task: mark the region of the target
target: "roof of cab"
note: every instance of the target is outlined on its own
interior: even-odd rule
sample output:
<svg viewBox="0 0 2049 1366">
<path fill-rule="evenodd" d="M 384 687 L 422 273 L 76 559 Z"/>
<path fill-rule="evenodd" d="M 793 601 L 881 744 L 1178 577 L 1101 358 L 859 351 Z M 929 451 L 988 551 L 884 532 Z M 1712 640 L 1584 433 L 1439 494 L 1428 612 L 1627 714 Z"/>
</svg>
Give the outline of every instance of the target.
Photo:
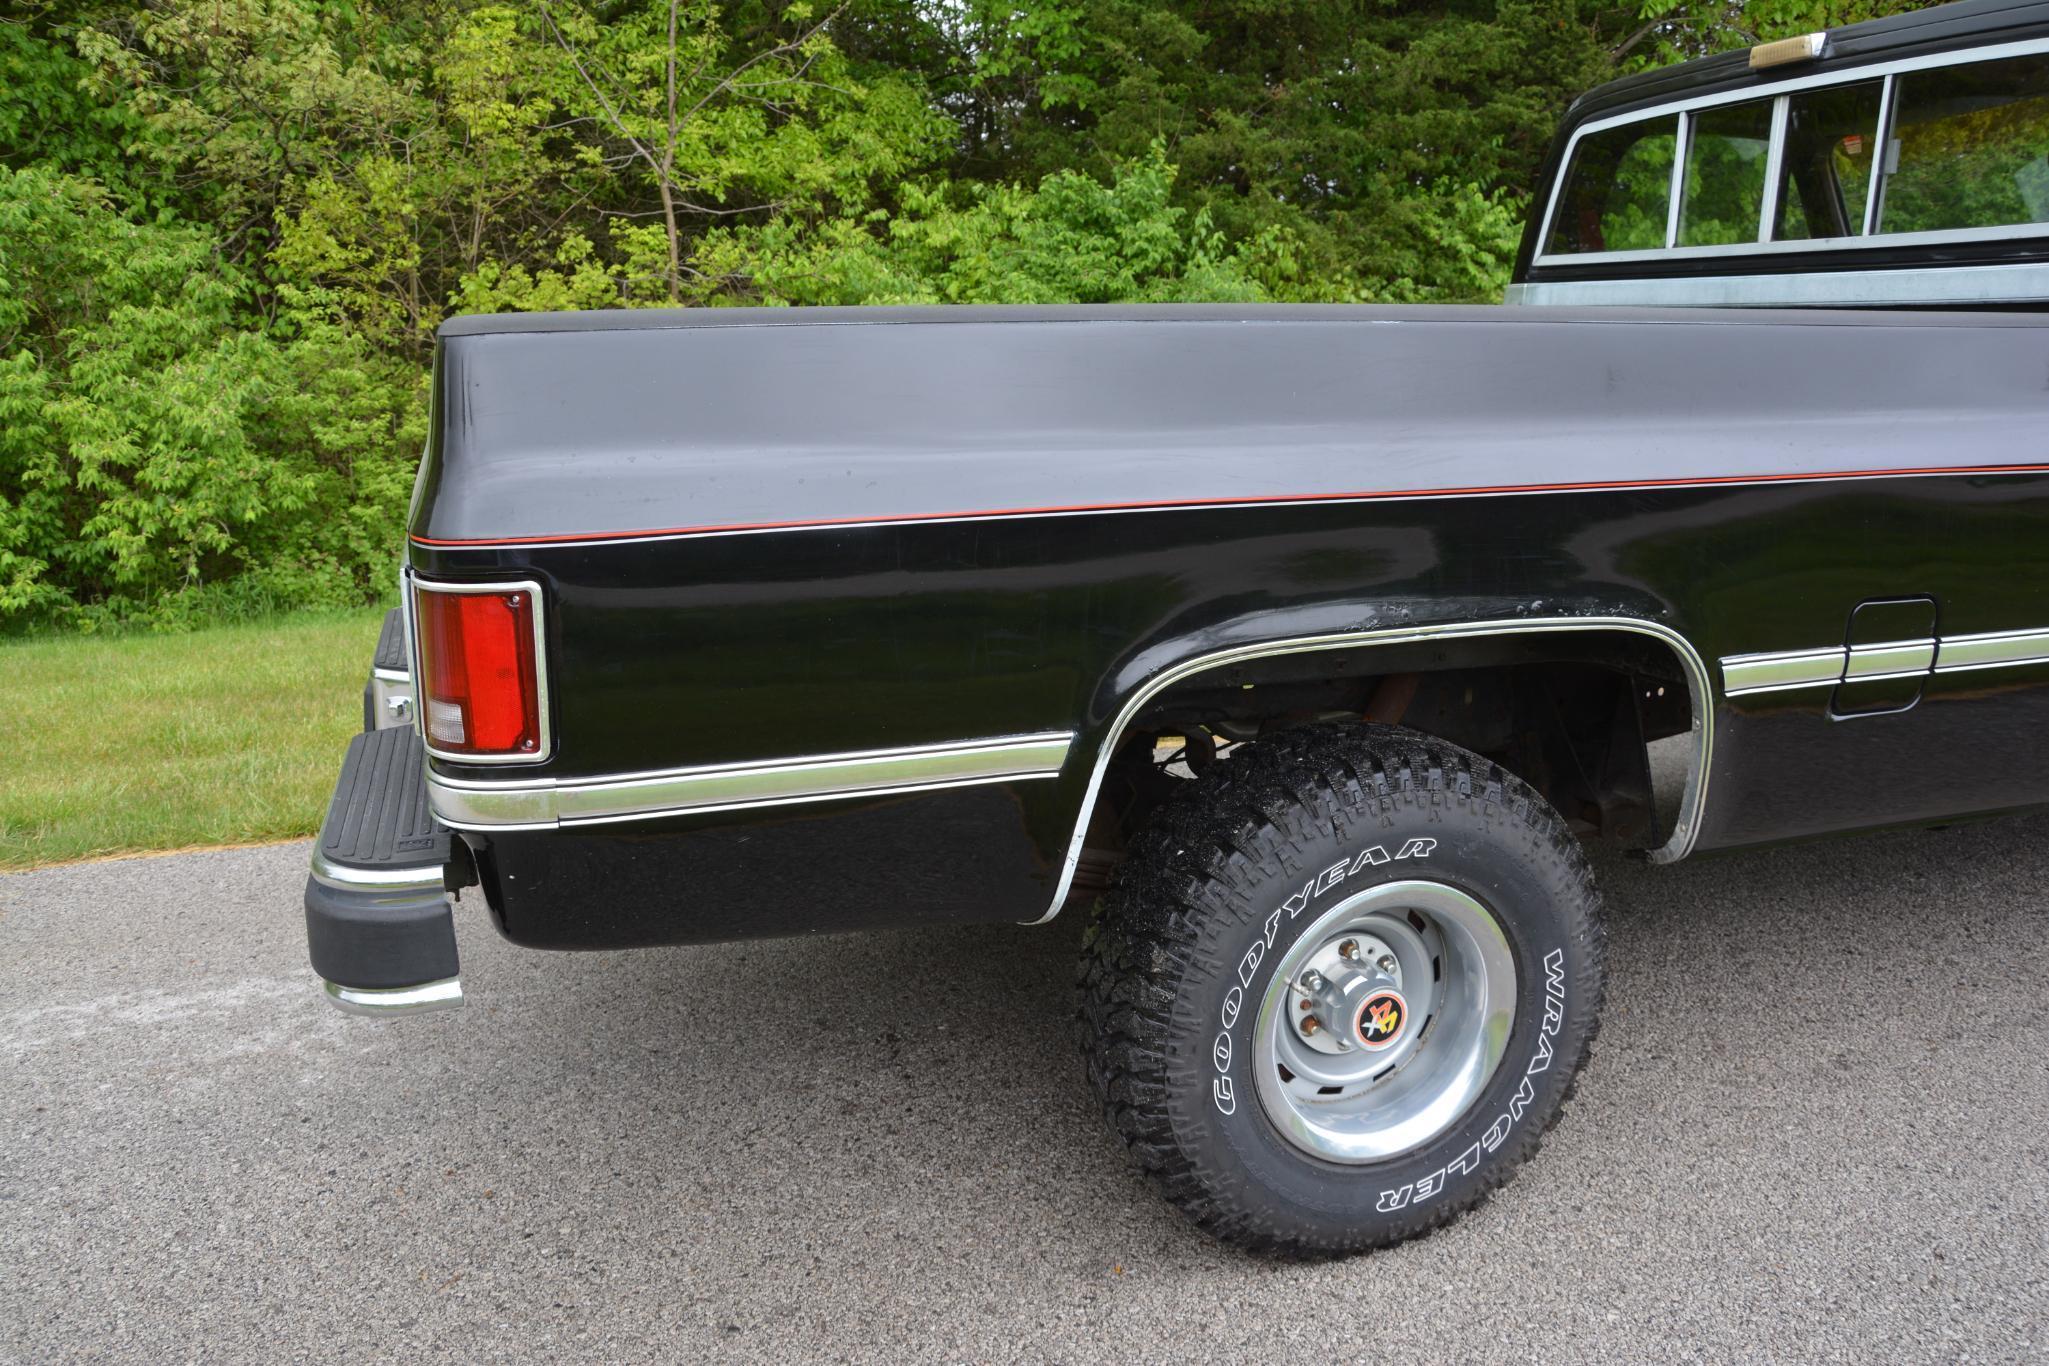
<svg viewBox="0 0 2049 1366">
<path fill-rule="evenodd" d="M 1818 61 L 1754 72 L 1749 69 L 1747 47 L 1618 79 L 1581 95 L 1568 109 L 1567 126 L 1616 113 L 1699 95 L 1754 86 L 1767 87 L 1784 79 L 1830 72 L 1900 57 L 1984 46 L 2049 34 L 2049 3 L 2044 0 L 1958 0 L 1952 3 L 1829 30 L 1827 53 Z"/>
</svg>

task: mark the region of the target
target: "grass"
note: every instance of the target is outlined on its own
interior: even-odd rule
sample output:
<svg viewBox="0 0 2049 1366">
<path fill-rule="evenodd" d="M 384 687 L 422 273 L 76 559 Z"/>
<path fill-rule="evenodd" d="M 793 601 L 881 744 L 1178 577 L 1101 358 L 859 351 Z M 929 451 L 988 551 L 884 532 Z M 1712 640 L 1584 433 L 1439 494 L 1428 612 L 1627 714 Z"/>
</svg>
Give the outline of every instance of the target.
<svg viewBox="0 0 2049 1366">
<path fill-rule="evenodd" d="M 360 698 L 383 613 L 375 610 L 312 614 L 173 635 L 49 638 L 0 643 L 0 870 L 109 855 L 310 836 L 318 829 L 347 741 L 361 726 Z"/>
</svg>

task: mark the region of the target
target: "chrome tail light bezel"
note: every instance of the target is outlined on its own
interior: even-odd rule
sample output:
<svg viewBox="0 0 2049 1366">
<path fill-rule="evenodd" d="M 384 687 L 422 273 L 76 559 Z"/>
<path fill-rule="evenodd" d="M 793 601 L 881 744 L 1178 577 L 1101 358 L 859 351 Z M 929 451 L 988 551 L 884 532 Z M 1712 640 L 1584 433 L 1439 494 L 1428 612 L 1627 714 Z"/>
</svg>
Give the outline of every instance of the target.
<svg viewBox="0 0 2049 1366">
<path fill-rule="evenodd" d="M 549 665 L 547 650 L 547 603 L 542 584 L 532 578 L 455 581 L 428 578 L 407 569 L 403 576 L 402 606 L 414 686 L 413 723 L 430 757 L 447 763 L 471 766 L 535 765 L 548 761 L 553 755 L 555 739 L 550 706 Z M 477 753 L 446 750 L 437 745 L 427 728 L 429 683 L 423 654 L 419 616 L 419 595 L 422 591 L 450 595 L 489 595 L 526 594 L 530 606 L 537 740 L 533 750 L 505 753 Z"/>
</svg>

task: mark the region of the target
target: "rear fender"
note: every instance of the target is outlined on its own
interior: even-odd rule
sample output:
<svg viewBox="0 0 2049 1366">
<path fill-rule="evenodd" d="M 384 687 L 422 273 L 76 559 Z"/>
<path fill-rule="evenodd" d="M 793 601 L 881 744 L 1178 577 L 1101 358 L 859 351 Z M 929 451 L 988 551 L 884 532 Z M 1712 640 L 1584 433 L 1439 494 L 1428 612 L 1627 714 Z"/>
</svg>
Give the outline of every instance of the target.
<svg viewBox="0 0 2049 1366">
<path fill-rule="evenodd" d="M 1272 614 L 1243 619 L 1193 641 L 1162 642 L 1132 657 L 1106 684 L 1074 754 L 1088 756 L 1089 775 L 1050 908 L 1037 924 L 1053 918 L 1070 895 L 1084 843 L 1111 759 L 1146 704 L 1177 684 L 1251 662 L 1291 656 L 1324 656 L 1360 675 L 1375 673 L 1374 658 L 1392 658 L 1396 650 L 1426 644 L 1446 647 L 1446 667 L 1456 667 L 1459 647 L 1548 634 L 1651 640 L 1670 652 L 1688 688 L 1692 719 L 1688 768 L 1675 824 L 1667 841 L 1649 854 L 1654 863 L 1674 862 L 1690 851 L 1699 830 L 1712 755 L 1714 704 L 1711 679 L 1704 661 L 1685 635 L 1664 623 L 1635 615 L 1503 616 L 1422 624 L 1386 624 L 1385 609 L 1352 609 L 1355 626 L 1294 634 L 1285 629 L 1293 623 Z"/>
</svg>

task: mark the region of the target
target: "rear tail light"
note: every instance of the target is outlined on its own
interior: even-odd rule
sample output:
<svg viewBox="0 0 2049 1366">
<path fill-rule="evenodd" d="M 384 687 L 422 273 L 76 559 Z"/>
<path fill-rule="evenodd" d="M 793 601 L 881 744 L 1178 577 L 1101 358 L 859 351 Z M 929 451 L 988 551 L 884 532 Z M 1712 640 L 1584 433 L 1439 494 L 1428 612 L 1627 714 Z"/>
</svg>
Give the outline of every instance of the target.
<svg viewBox="0 0 2049 1366">
<path fill-rule="evenodd" d="M 416 584 L 416 634 L 420 659 L 419 701 L 421 722 L 429 749 L 446 757 L 486 761 L 537 760 L 544 757 L 545 735 L 538 651 L 536 590 L 531 584 L 462 591 Z"/>
</svg>

